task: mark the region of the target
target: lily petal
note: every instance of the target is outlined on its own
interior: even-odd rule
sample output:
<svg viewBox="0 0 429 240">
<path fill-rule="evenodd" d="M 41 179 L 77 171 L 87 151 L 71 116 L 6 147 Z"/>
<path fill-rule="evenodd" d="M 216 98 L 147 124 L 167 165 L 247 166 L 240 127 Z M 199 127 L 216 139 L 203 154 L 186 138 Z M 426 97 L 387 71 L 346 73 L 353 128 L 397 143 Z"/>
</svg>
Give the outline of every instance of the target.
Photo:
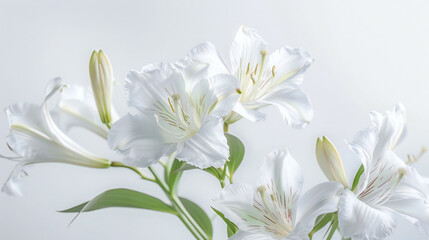
<svg viewBox="0 0 429 240">
<path fill-rule="evenodd" d="M 237 76 L 236 71 L 239 71 L 241 69 L 246 69 L 249 63 L 255 64 L 261 60 L 261 56 L 260 51 L 267 49 L 267 44 L 257 32 L 253 29 L 241 26 L 236 35 L 233 43 L 230 50 L 231 64 L 232 67 L 231 72 Z M 245 72 L 241 73 L 244 74 Z"/>
<path fill-rule="evenodd" d="M 229 71 L 226 66 L 219 54 L 216 48 L 211 42 L 205 42 L 198 45 L 189 51 L 186 57 L 192 64 L 186 63 L 193 67 L 187 69 L 186 74 L 191 78 L 195 77 L 194 74 L 203 70 L 208 77 L 214 76 L 218 74 L 229 74 Z"/>
<path fill-rule="evenodd" d="M 296 203 L 301 193 L 303 182 L 303 174 L 300 167 L 294 158 L 290 155 L 288 151 L 281 150 L 277 150 L 270 153 L 266 158 L 259 172 L 257 182 L 257 186 L 267 188 L 271 193 L 275 193 L 274 196 L 278 199 L 272 200 L 279 205 L 275 206 L 277 211 L 287 213 L 291 218 L 293 224 L 296 218 L 296 209 L 297 205 Z"/>
<path fill-rule="evenodd" d="M 265 119 L 266 114 L 260 112 L 260 111 L 247 108 L 241 103 L 239 102 L 237 102 L 233 109 L 234 112 L 251 121 L 260 121 Z M 232 123 L 240 119 L 231 119 L 233 120 L 228 120 L 228 122 Z"/>
<path fill-rule="evenodd" d="M 237 225 L 238 228 L 244 231 L 253 229 L 249 225 L 256 223 L 260 226 L 260 222 L 252 218 L 252 214 L 258 216 L 256 209 L 253 208 L 253 196 L 255 188 L 249 185 L 245 184 L 231 184 L 222 189 L 218 195 L 213 201 L 214 207 L 220 210 L 225 216 L 228 219 Z M 251 231 L 254 233 L 256 231 Z"/>
<path fill-rule="evenodd" d="M 298 204 L 298 208 L 297 223 L 293 231 L 289 236 L 294 236 L 298 239 L 304 239 L 308 237 L 308 235 L 314 226 L 317 217 L 323 214 L 335 212 L 338 210 L 338 205 L 340 197 L 344 190 L 344 186 L 338 182 L 326 182 L 317 185 L 306 192 L 302 196 L 299 200 Z"/>
<path fill-rule="evenodd" d="M 347 189 L 346 189 L 340 199 L 339 204 L 338 218 L 339 222 L 339 226 L 341 233 L 345 238 L 360 239 L 383 239 L 391 234 L 396 225 L 393 213 L 390 209 L 382 206 L 377 207 L 377 208 L 370 206 L 358 199 L 354 193 Z"/>
<path fill-rule="evenodd" d="M 107 138 L 108 134 L 108 128 L 101 122 L 95 102 L 91 92 L 79 86 L 71 86 L 63 89 L 60 94 L 61 98 L 58 104 L 52 113 L 53 116 L 58 123 L 60 128 L 66 132 L 67 132 L 74 127 L 82 127 L 91 131 L 104 138 Z M 117 118 L 116 114 L 112 108 L 112 118 L 114 122 Z"/>
<path fill-rule="evenodd" d="M 146 110 L 153 110 L 154 106 L 154 102 L 161 99 L 165 101 L 171 96 L 167 93 L 172 90 L 183 92 L 183 78 L 180 73 L 176 71 L 173 65 L 169 63 L 159 63 L 157 64 L 150 64 L 146 66 L 140 71 L 131 71 L 127 76 L 125 87 L 128 97 L 128 105 L 143 111 Z"/>
<path fill-rule="evenodd" d="M 268 56 L 267 63 L 268 66 L 275 66 L 275 69 L 273 70 L 275 77 L 273 81 L 277 84 L 285 83 L 289 85 L 300 86 L 303 81 L 303 73 L 310 67 L 314 60 L 313 60 L 308 52 L 302 49 L 298 48 L 286 47 L 282 47 L 274 52 Z"/>
<path fill-rule="evenodd" d="M 429 224 L 429 186 L 425 179 L 418 173 L 416 169 L 412 167 L 408 167 L 407 172 L 400 184 L 396 188 L 389 201 L 385 205 L 391 208 L 397 212 L 402 214 L 413 219 L 412 221 L 415 225 L 419 221 L 422 226 Z M 424 230 L 423 233 L 427 233 Z"/>
<path fill-rule="evenodd" d="M 406 115 L 405 108 L 400 102 L 394 107 L 393 111 L 387 111 L 384 113 L 379 113 L 374 111 L 370 113 L 370 117 L 373 124 L 375 126 L 379 129 L 380 137 L 384 137 L 386 144 L 385 148 L 392 150 L 397 146 L 405 136 L 406 130 L 405 121 L 406 123 Z M 383 133 L 383 125 L 389 124 L 391 129 L 386 130 Z"/>
<path fill-rule="evenodd" d="M 229 148 L 223 130 L 223 123 L 221 119 L 209 117 L 202 125 L 198 132 L 188 140 L 178 146 L 178 153 L 177 158 L 182 161 L 185 161 L 192 165 L 203 169 L 211 166 L 220 167 L 224 165 L 229 156 Z"/>
<path fill-rule="evenodd" d="M 302 128 L 306 126 L 313 118 L 313 110 L 309 101 L 309 100 L 302 90 L 298 88 L 295 89 L 290 87 L 283 87 L 277 89 L 269 94 L 258 102 L 268 105 L 273 105 L 277 107 L 282 115 L 285 121 L 290 127 L 295 128 Z"/>
<path fill-rule="evenodd" d="M 108 143 L 111 148 L 116 150 L 125 155 L 125 159 L 124 160 L 128 165 L 140 167 L 146 167 L 158 161 L 161 157 L 168 156 L 173 153 L 175 149 L 171 146 L 165 143 L 161 132 L 154 116 L 149 112 L 145 113 L 141 113 L 134 115 L 128 114 L 117 121 L 110 130 L 108 138 Z"/>
<path fill-rule="evenodd" d="M 22 196 L 22 191 L 20 187 L 20 179 L 24 177 L 26 175 L 21 164 L 18 164 L 13 170 L 9 177 L 3 186 L 1 190 L 3 192 L 11 196 Z"/>
</svg>

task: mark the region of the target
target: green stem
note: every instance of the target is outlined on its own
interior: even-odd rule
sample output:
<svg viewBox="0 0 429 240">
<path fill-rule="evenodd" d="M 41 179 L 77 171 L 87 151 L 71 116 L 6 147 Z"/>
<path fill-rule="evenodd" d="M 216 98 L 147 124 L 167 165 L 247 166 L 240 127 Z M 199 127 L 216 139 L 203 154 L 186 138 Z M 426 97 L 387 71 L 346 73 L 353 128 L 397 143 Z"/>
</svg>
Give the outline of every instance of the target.
<svg viewBox="0 0 429 240">
<path fill-rule="evenodd" d="M 229 124 L 225 122 L 223 126 L 223 128 L 224 132 L 228 132 L 229 128 Z"/>
<path fill-rule="evenodd" d="M 200 240 L 206 240 L 209 238 L 206 234 L 192 217 L 186 209 L 181 201 L 167 185 L 164 181 L 161 180 L 161 179 L 151 166 L 147 168 L 151 171 L 151 172 L 155 178 L 155 180 L 170 200 L 172 203 L 174 208 L 178 211 L 178 215 L 179 217 L 196 239 Z"/>
<path fill-rule="evenodd" d="M 143 174 L 139 169 L 134 167 L 128 166 L 120 162 L 111 162 L 111 167 L 120 167 L 129 169 L 137 173 L 142 179 L 147 180 L 152 182 L 156 182 L 155 180 L 148 177 Z"/>
<path fill-rule="evenodd" d="M 224 180 L 220 180 L 220 184 L 222 189 L 226 186 L 226 184 Z"/>
</svg>

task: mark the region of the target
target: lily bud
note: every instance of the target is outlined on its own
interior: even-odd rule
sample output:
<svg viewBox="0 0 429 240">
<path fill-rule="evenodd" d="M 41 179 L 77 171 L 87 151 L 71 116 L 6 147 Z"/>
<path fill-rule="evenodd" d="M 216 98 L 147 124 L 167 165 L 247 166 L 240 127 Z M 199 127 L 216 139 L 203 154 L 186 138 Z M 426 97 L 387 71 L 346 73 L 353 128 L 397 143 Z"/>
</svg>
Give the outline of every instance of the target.
<svg viewBox="0 0 429 240">
<path fill-rule="evenodd" d="M 89 68 L 90 75 L 92 86 L 93 93 L 100 117 L 101 121 L 105 124 L 110 127 L 112 123 L 111 111 L 111 107 L 113 84 L 113 73 L 111 65 L 107 57 L 102 50 L 97 51 L 93 51 L 90 61 Z"/>
<path fill-rule="evenodd" d="M 316 157 L 319 165 L 322 170 L 327 178 L 331 181 L 336 181 L 341 183 L 347 188 L 348 186 L 343 166 L 342 161 L 337 151 L 334 146 L 329 140 L 328 138 L 324 137 L 322 139 L 318 138 L 316 146 Z"/>
</svg>

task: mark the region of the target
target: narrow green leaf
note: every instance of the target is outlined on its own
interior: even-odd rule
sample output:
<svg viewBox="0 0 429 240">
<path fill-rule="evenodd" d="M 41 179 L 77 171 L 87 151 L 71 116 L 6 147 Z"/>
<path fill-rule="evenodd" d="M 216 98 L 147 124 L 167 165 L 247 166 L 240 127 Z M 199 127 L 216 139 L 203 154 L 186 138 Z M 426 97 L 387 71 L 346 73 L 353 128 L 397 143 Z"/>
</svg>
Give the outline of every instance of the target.
<svg viewBox="0 0 429 240">
<path fill-rule="evenodd" d="M 329 214 L 320 215 L 316 220 L 315 225 L 312 230 L 308 235 L 310 238 L 311 240 L 315 233 L 321 229 L 333 219 L 333 214 L 335 213 L 327 213 Z"/>
<path fill-rule="evenodd" d="M 184 170 L 180 171 L 178 171 L 184 167 L 191 166 L 185 163 L 187 162 L 180 161 L 176 159 L 175 159 L 168 174 L 166 174 L 165 179 L 166 177 L 166 181 L 169 187 L 175 191 L 176 189 L 176 187 L 181 177 Z"/>
<path fill-rule="evenodd" d="M 93 199 L 89 201 L 68 209 L 59 212 L 71 213 L 92 211 L 112 207 L 121 207 L 138 208 L 170 213 L 176 214 L 176 211 L 162 201 L 152 196 L 139 192 L 133 190 L 125 189 L 111 189 L 100 194 Z"/>
<path fill-rule="evenodd" d="M 222 177 L 223 173 L 221 169 L 219 169 L 212 167 L 208 167 L 210 168 L 202 169 L 205 171 L 216 177 L 219 180 L 223 180 L 226 178 Z"/>
<path fill-rule="evenodd" d="M 356 174 L 354 178 L 352 187 L 351 191 L 354 191 L 357 186 L 359 182 L 360 178 L 364 171 L 364 169 L 363 165 L 361 165 Z"/>
<path fill-rule="evenodd" d="M 327 240 L 331 240 L 334 234 L 338 227 L 338 217 L 335 215 L 332 221 L 332 223 L 330 231 L 328 237 L 327 235 Z"/>
<path fill-rule="evenodd" d="M 235 172 L 239 167 L 244 157 L 245 149 L 244 145 L 243 144 L 240 139 L 228 133 L 225 133 L 225 137 L 227 138 L 227 143 L 229 147 L 230 154 L 229 156 L 229 160 L 227 164 L 229 171 L 230 176 L 233 176 Z"/>
<path fill-rule="evenodd" d="M 180 198 L 180 199 L 185 207 L 198 224 L 204 231 L 211 240 L 213 235 L 213 230 L 211 221 L 203 209 L 202 209 L 195 203 L 185 198 Z"/>
<path fill-rule="evenodd" d="M 235 224 L 225 217 L 223 213 L 212 207 L 212 208 L 216 214 L 220 216 L 226 224 L 227 226 L 227 231 L 228 237 L 230 237 L 235 234 L 238 230 L 238 228 Z"/>
<path fill-rule="evenodd" d="M 178 169 L 174 170 L 176 171 L 171 171 L 171 174 L 176 174 L 184 171 L 196 169 L 200 169 L 196 167 L 191 165 L 187 164 L 184 162 L 185 164 Z"/>
<path fill-rule="evenodd" d="M 200 169 L 202 170 L 216 177 L 217 179 L 222 180 L 225 178 L 222 178 L 222 170 L 213 167 L 209 167 L 209 168 L 204 169 Z M 184 171 L 196 169 L 199 169 L 199 168 L 185 163 L 185 164 L 178 169 L 174 171 L 171 171 L 171 174 L 177 174 Z"/>
</svg>

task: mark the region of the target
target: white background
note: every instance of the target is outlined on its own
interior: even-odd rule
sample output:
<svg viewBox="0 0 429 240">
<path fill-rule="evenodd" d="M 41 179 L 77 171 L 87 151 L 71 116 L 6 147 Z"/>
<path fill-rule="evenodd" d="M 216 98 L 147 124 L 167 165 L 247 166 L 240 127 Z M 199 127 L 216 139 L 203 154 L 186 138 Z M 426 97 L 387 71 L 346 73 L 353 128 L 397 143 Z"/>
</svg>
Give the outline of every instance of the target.
<svg viewBox="0 0 429 240">
<path fill-rule="evenodd" d="M 115 103 L 122 114 L 127 111 L 123 89 L 124 79 L 128 71 L 156 61 L 172 61 L 183 57 L 191 47 L 208 39 L 216 45 L 223 56 L 228 56 L 229 47 L 237 30 L 241 24 L 256 28 L 273 49 L 285 45 L 305 47 L 316 60 L 306 75 L 303 88 L 312 101 L 315 114 L 313 122 L 303 130 L 293 130 L 287 127 L 276 110 L 269 108 L 264 111 L 269 114 L 265 122 L 254 123 L 243 120 L 230 127 L 230 131 L 241 138 L 246 147 L 245 163 L 236 175 L 236 182 L 253 182 L 258 168 L 264 156 L 275 148 L 288 148 L 303 167 L 305 178 L 305 189 L 325 180 L 316 163 L 314 152 L 317 137 L 324 135 L 330 137 L 342 154 L 346 165 L 355 166 L 343 141 L 369 124 L 368 112 L 390 110 L 396 102 L 401 102 L 406 106 L 408 114 L 408 136 L 396 151 L 404 159 L 408 153 L 419 153 L 421 146 L 429 146 L 429 83 L 429 2 L 421 0 L 399 1 L 394 0 L 364 1 L 337 0 L 287 1 L 218 0 L 214 1 L 107 1 L 7 1 L 1 0 L 0 6 L 0 105 L 3 109 L 9 104 L 21 101 L 38 103 L 42 101 L 45 83 L 59 75 L 69 84 L 89 85 L 88 62 L 92 50 L 101 48 L 109 55 L 119 86 L 115 90 Z M 156 186 L 142 182 L 131 172 L 121 169 L 97 170 L 58 164 L 41 164 L 28 169 L 29 176 L 23 180 L 24 197 L 14 198 L 0 193 L 0 239 L 177 239 L 188 239 L 192 237 L 174 216 L 150 211 L 126 209 L 108 209 L 81 215 L 71 226 L 66 227 L 74 215 L 55 212 L 87 200 L 108 188 L 125 187 L 163 196 Z M 209 211 L 209 202 L 220 188 L 215 180 L 208 175 L 197 171 L 191 171 L 183 175 L 180 192 L 184 196 L 193 199 Z M 83 131 L 73 131 L 72 135 L 88 148 L 105 155 L 107 147 L 103 141 Z M 391 239 L 424 239 L 413 226 L 401 219 Z M 0 163 L 0 182 L 4 182 L 13 168 L 13 163 L 3 159 Z M 415 165 L 421 173 L 429 175 L 429 156 L 425 156 Z M 215 220 L 215 239 L 225 239 L 224 226 L 221 221 Z M 7 119 L 3 114 L 0 118 L 0 137 L 6 137 L 8 133 Z M 1 154 L 10 154 L 5 145 L 1 144 Z"/>
</svg>

